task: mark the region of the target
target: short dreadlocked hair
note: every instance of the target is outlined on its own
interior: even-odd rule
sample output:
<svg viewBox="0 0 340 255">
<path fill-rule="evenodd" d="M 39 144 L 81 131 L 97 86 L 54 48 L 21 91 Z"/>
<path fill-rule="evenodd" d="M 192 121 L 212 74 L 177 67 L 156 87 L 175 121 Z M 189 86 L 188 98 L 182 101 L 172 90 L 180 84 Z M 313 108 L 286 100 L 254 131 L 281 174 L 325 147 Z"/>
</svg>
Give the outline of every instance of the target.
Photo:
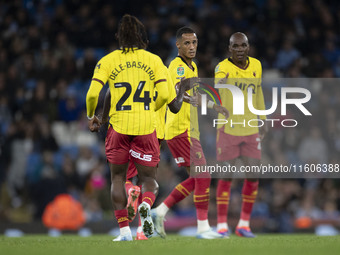
<svg viewBox="0 0 340 255">
<path fill-rule="evenodd" d="M 129 50 L 133 51 L 133 48 L 137 47 L 139 49 L 146 49 L 148 43 L 146 31 L 144 25 L 134 16 L 127 14 L 125 14 L 122 18 L 119 25 L 117 36 L 119 43 L 119 45 L 122 49 L 124 54 L 125 53 L 131 51 Z"/>
</svg>

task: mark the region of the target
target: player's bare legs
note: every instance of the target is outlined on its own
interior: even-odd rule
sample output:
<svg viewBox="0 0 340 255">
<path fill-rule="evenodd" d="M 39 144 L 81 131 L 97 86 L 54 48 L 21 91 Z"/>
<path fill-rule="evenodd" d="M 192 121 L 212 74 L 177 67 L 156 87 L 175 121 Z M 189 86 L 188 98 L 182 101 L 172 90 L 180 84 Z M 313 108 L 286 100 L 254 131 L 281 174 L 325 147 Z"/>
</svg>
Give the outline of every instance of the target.
<svg viewBox="0 0 340 255">
<path fill-rule="evenodd" d="M 156 178 L 157 167 L 153 167 L 145 166 L 135 163 L 134 163 L 138 171 L 138 176 L 139 180 L 137 184 L 142 185 L 142 194 L 144 194 L 146 192 L 151 192 L 157 196 L 159 188 Z"/>
<path fill-rule="evenodd" d="M 116 219 L 119 225 L 120 231 L 120 235 L 113 241 L 132 241 L 131 231 L 129 227 L 128 212 L 126 208 L 127 200 L 125 188 L 126 174 L 128 164 L 113 164 L 109 163 L 110 170 L 111 174 L 111 199 Z"/>
<path fill-rule="evenodd" d="M 127 165 L 129 164 L 124 164 L 118 165 L 109 163 L 109 166 L 111 174 L 111 199 L 114 210 L 120 210 L 125 209 L 127 202 L 127 200 L 125 188 L 126 177 Z"/>
<path fill-rule="evenodd" d="M 155 179 L 156 175 L 157 167 L 144 166 L 136 163 L 135 164 L 138 172 L 139 180 L 142 186 L 142 202 L 138 208 L 138 209 L 142 223 L 142 228 L 145 235 L 148 238 L 152 236 L 154 227 L 150 212 L 152 206 L 158 193 L 159 186 Z"/>
</svg>

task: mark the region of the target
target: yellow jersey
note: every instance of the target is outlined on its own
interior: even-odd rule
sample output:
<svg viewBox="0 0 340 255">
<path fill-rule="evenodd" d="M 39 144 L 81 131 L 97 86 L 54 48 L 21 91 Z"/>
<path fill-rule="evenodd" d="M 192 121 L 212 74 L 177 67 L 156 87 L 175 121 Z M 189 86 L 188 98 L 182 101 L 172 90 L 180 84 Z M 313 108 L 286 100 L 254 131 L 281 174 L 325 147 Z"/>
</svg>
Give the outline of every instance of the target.
<svg viewBox="0 0 340 255">
<path fill-rule="evenodd" d="M 227 58 L 218 64 L 215 69 L 215 83 L 217 83 L 228 74 L 227 83 L 225 84 L 237 86 L 242 91 L 244 98 L 244 115 L 233 115 L 233 97 L 231 91 L 226 88 L 220 88 L 219 92 L 223 106 L 229 110 L 230 115 L 227 124 L 219 124 L 216 128 L 220 128 L 224 126 L 224 132 L 231 135 L 238 136 L 246 136 L 258 133 L 258 123 L 255 123 L 258 118 L 259 117 L 251 112 L 248 107 L 248 88 L 252 88 L 252 102 L 255 109 L 260 110 L 265 110 L 265 106 L 264 101 L 261 83 L 262 71 L 261 61 L 248 56 L 246 68 L 240 68 L 233 63 L 231 58 Z M 222 119 L 226 118 L 220 113 L 217 118 Z M 266 119 L 266 116 L 259 116 L 262 120 Z M 250 122 L 248 122 L 249 120 L 255 120 Z"/>
<path fill-rule="evenodd" d="M 167 69 L 159 57 L 143 49 L 135 49 L 124 54 L 121 50 L 116 50 L 105 56 L 97 63 L 87 97 L 87 114 L 89 117 L 93 116 L 97 104 L 98 96 L 95 101 L 94 93 L 99 95 L 100 90 L 95 88 L 99 84 L 103 85 L 108 82 L 111 94 L 110 123 L 116 132 L 129 135 L 145 135 L 154 132 L 156 125 L 156 113 L 157 103 L 163 105 L 168 100 L 168 92 Z M 152 100 L 155 93 L 155 85 L 159 94 L 157 100 Z"/>
<path fill-rule="evenodd" d="M 158 111 L 156 111 L 157 116 L 156 121 L 156 128 L 157 138 L 160 139 L 164 139 L 165 137 L 165 123 L 166 117 L 167 105 L 171 103 L 172 101 L 176 99 L 177 95 L 175 88 L 173 85 L 172 79 L 170 73 L 167 68 L 167 74 L 168 74 L 167 78 L 169 86 L 168 87 L 168 95 L 169 95 L 167 103 L 161 107 Z M 158 91 L 156 90 L 155 98 L 159 97 L 158 96 Z"/>
<path fill-rule="evenodd" d="M 199 141 L 199 134 L 197 108 L 195 107 L 191 107 L 189 103 L 184 102 L 180 110 L 177 114 L 174 114 L 169 111 L 167 111 L 166 125 L 165 130 L 165 139 L 169 140 L 187 131 L 188 131 L 188 136 L 195 138 Z M 168 68 L 173 82 L 173 88 L 182 78 L 189 78 L 198 77 L 198 73 L 196 64 L 192 61 L 192 70 L 183 59 L 178 55 L 170 64 Z M 191 96 L 193 92 L 192 88 L 189 92 Z"/>
</svg>

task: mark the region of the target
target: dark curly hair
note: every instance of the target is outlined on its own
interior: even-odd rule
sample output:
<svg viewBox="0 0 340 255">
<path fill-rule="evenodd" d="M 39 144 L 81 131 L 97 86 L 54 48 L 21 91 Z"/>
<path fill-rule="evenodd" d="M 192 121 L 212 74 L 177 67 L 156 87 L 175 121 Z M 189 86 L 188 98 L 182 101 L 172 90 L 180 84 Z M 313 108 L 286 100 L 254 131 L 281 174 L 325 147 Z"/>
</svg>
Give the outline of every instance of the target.
<svg viewBox="0 0 340 255">
<path fill-rule="evenodd" d="M 144 49 L 146 49 L 148 42 L 147 38 L 147 34 L 144 26 L 136 17 L 128 14 L 125 14 L 122 18 L 119 25 L 117 36 L 119 43 L 120 48 L 123 50 L 123 53 L 126 53 L 130 51 L 130 50 L 133 51 L 133 48 Z"/>
</svg>

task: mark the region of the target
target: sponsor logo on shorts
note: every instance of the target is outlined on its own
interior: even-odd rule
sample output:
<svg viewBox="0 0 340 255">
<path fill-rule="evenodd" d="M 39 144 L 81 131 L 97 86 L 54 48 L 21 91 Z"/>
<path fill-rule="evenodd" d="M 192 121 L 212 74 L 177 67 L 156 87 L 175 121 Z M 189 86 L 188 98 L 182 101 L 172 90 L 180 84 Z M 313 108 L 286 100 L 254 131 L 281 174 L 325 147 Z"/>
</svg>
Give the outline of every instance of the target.
<svg viewBox="0 0 340 255">
<path fill-rule="evenodd" d="M 152 155 L 148 155 L 144 154 L 142 157 L 142 154 L 132 150 L 131 148 L 130 151 L 129 151 L 132 157 L 145 161 L 151 162 L 152 160 Z"/>
<path fill-rule="evenodd" d="M 178 164 L 183 163 L 185 163 L 185 161 L 183 157 L 177 157 L 179 158 L 175 158 L 175 162 Z"/>
</svg>

